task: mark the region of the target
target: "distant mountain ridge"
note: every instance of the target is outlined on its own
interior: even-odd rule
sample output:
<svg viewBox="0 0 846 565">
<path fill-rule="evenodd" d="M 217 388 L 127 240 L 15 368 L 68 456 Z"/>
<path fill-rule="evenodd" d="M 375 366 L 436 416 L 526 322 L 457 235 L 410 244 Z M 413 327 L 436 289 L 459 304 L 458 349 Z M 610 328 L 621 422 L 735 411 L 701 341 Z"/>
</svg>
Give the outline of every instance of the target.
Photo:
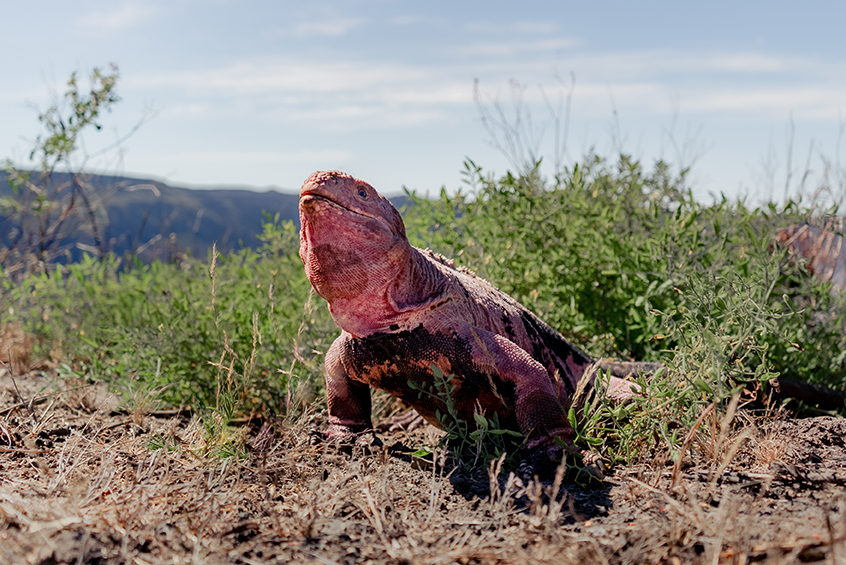
<svg viewBox="0 0 846 565">
<path fill-rule="evenodd" d="M 244 247 L 257 248 L 261 243 L 257 236 L 261 233 L 265 211 L 272 216 L 278 213 L 281 220 L 293 220 L 299 227 L 298 206 L 299 192 L 258 191 L 247 188 L 187 188 L 169 185 L 161 181 L 112 175 L 86 175 L 86 182 L 92 186 L 97 194 L 103 195 L 103 208 L 109 219 L 105 237 L 109 242 L 109 249 L 119 255 L 134 249 L 150 252 L 158 249 L 152 256 L 160 256 L 165 246 L 170 251 L 189 252 L 195 256 L 204 256 L 215 241 L 219 250 L 224 252 Z M 79 241 L 70 242 L 74 257 L 78 257 L 89 243 L 85 234 L 79 234 Z M 5 172 L 0 171 L 0 194 L 10 194 L 10 189 Z M 69 182 L 72 177 L 67 173 L 54 173 L 53 183 Z M 408 200 L 404 195 L 391 199 L 399 209 Z"/>
</svg>

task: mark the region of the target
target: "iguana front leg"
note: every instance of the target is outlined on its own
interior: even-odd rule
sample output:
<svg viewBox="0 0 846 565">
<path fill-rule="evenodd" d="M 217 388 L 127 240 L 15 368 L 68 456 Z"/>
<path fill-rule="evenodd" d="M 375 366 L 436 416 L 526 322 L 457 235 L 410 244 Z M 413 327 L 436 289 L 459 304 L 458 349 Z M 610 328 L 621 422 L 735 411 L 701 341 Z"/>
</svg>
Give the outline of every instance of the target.
<svg viewBox="0 0 846 565">
<path fill-rule="evenodd" d="M 325 357 L 325 375 L 330 425 L 326 434 L 327 439 L 337 439 L 352 436 L 372 427 L 371 422 L 371 406 L 370 387 L 366 384 L 352 380 L 348 376 L 342 362 L 342 354 L 345 341 L 350 338 L 345 332 L 333 342 Z"/>
<path fill-rule="evenodd" d="M 558 465 L 563 448 L 554 439 L 558 438 L 571 447 L 576 434 L 569 423 L 564 407 L 556 394 L 553 382 L 544 366 L 533 358 L 529 353 L 505 337 L 477 327 L 468 325 L 459 331 L 459 335 L 470 346 L 473 363 L 483 372 L 497 377 L 502 383 L 513 384 L 513 410 L 520 430 L 528 439 L 524 447 L 534 466 Z"/>
</svg>

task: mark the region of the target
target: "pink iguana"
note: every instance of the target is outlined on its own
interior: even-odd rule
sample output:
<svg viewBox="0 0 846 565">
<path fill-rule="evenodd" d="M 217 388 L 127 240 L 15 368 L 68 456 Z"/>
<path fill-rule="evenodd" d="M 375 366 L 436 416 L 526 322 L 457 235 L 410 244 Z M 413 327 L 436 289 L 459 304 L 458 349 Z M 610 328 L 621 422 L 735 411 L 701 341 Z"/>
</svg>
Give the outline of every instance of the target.
<svg viewBox="0 0 846 565">
<path fill-rule="evenodd" d="M 316 172 L 306 180 L 300 192 L 300 253 L 308 277 L 318 294 L 327 300 L 333 318 L 343 331 L 326 353 L 325 370 L 330 422 L 327 438 L 351 436 L 371 427 L 369 386 L 376 387 L 404 400 L 437 427 L 436 410 L 445 411 L 442 403 L 419 391 L 430 389 L 433 382 L 432 364 L 446 375 L 453 375 L 455 405 L 460 417 L 472 422 L 474 409 L 481 408 L 489 417 L 496 413 L 503 428 L 521 431 L 527 438 L 524 448 L 527 463 L 540 472 L 561 461 L 562 449 L 554 437 L 571 446 L 575 434 L 568 421 L 567 410 L 580 378 L 594 379 L 595 360 L 583 353 L 514 299 L 468 271 L 455 268 L 453 262 L 437 254 L 410 246 L 401 216 L 393 206 L 370 185 L 341 172 Z M 631 386 L 620 379 L 640 369 L 653 370 L 656 364 L 599 363 L 614 375 L 608 393 L 623 397 L 632 395 Z"/>
</svg>

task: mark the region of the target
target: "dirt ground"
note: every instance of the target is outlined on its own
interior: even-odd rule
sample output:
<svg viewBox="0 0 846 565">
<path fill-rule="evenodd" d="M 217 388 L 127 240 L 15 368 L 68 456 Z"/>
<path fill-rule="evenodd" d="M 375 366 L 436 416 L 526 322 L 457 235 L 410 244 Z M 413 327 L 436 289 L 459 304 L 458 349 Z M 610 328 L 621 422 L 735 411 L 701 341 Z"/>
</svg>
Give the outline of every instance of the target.
<svg viewBox="0 0 846 565">
<path fill-rule="evenodd" d="M 618 467 L 603 483 L 584 488 L 567 481 L 525 484 L 514 476 L 483 469 L 467 471 L 438 456 L 443 466 L 411 456 L 416 449 L 437 443 L 438 432 L 432 428 L 381 435 L 386 445 L 372 454 L 357 450 L 349 455 L 309 440 L 313 430 L 325 425 L 325 415 L 314 410 L 295 421 L 276 421 L 274 434 L 245 426 L 252 454 L 225 459 L 211 454 L 208 429 L 198 418 L 174 411 L 122 411 L 117 397 L 89 383 L 58 379 L 52 370 L 35 370 L 12 380 L 6 368 L 0 371 L 0 564 L 201 563 L 543 563 L 846 563 L 846 420 L 828 417 L 764 422 L 747 417 L 733 432 L 696 438 L 681 466 L 666 465 L 662 456 L 630 467 Z"/>
</svg>

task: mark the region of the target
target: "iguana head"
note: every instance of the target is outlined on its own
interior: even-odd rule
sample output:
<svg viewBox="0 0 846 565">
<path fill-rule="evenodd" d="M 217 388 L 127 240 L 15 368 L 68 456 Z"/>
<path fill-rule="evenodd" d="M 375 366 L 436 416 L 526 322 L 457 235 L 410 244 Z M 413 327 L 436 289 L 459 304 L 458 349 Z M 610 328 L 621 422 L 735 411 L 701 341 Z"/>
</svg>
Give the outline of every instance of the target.
<svg viewBox="0 0 846 565">
<path fill-rule="evenodd" d="M 304 183 L 300 193 L 299 210 L 302 228 L 300 234 L 300 254 L 307 276 L 318 293 L 328 300 L 337 321 L 347 302 L 365 298 L 372 299 L 391 284 L 400 270 L 405 268 L 410 250 L 401 216 L 387 198 L 382 196 L 369 184 L 342 172 L 315 172 Z"/>
</svg>

